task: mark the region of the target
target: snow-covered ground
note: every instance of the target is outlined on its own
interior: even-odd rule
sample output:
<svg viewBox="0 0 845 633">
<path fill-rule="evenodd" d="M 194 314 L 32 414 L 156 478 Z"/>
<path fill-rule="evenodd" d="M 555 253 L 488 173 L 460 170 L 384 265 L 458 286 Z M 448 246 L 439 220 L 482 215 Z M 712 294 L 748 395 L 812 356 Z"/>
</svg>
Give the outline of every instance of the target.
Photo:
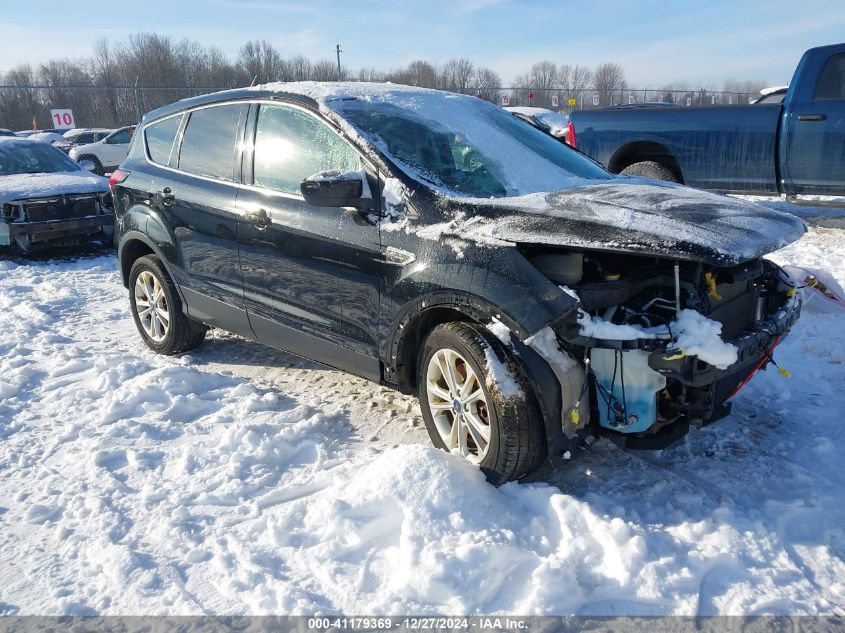
<svg viewBox="0 0 845 633">
<path fill-rule="evenodd" d="M 41 614 L 444 613 L 577 614 L 845 614 L 845 328 L 844 314 L 811 307 L 775 356 L 793 378 L 763 372 L 739 395 L 730 418 L 691 434 L 684 442 L 661 453 L 633 454 L 602 440 L 556 470 L 546 466 L 527 483 L 490 487 L 474 466 L 430 447 L 414 399 L 218 331 L 190 355 L 167 359 L 147 351 L 136 334 L 112 256 L 99 256 L 70 261 L 0 262 L 0 613 Z M 845 230 L 818 226 L 797 244 L 775 254 L 775 260 L 826 269 L 845 285 Z"/>
</svg>

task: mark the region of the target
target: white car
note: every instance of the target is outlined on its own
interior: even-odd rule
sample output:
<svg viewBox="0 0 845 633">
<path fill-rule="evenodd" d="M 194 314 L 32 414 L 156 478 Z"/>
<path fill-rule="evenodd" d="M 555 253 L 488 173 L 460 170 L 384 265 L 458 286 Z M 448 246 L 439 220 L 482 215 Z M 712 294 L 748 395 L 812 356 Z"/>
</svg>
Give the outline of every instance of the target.
<svg viewBox="0 0 845 633">
<path fill-rule="evenodd" d="M 127 156 L 135 126 L 127 126 L 116 130 L 99 141 L 73 147 L 69 152 L 70 157 L 80 163 L 87 160 L 94 164 L 93 172 L 100 175 L 113 171 Z"/>
</svg>

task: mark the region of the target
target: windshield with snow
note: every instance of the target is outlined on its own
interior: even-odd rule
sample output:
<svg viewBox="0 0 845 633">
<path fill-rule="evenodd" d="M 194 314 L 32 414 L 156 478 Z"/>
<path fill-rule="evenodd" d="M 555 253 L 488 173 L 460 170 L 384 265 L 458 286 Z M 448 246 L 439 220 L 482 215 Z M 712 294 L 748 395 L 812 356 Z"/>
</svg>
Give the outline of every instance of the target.
<svg viewBox="0 0 845 633">
<path fill-rule="evenodd" d="M 479 99 L 439 93 L 404 95 L 396 92 L 387 99 L 345 99 L 332 102 L 331 106 L 371 142 L 415 179 L 447 194 L 486 198 L 510 196 L 567 189 L 589 183 L 584 181 L 606 180 L 613 177 L 592 161 L 538 130 L 521 122 L 506 111 Z"/>
<path fill-rule="evenodd" d="M 75 171 L 80 169 L 79 165 L 58 150 L 46 143 L 28 143 L 24 144 L 10 143 L 0 143 L 0 176 L 33 173 L 49 173 Z"/>
</svg>

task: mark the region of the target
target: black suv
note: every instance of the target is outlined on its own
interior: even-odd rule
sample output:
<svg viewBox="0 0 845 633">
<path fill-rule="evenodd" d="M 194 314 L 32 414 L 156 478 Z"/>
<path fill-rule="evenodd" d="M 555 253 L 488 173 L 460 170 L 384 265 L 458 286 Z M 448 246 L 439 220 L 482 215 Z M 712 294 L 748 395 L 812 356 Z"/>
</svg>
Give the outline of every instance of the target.
<svg viewBox="0 0 845 633">
<path fill-rule="evenodd" d="M 491 104 L 472 97 L 390 84 L 273 84 L 183 100 L 145 115 L 126 160 L 112 176 L 120 266 L 139 333 L 149 347 L 162 354 L 182 353 L 201 344 L 208 326 L 219 327 L 418 396 L 432 442 L 478 463 L 493 483 L 519 478 L 589 434 L 604 433 L 623 444 L 642 448 L 666 446 L 684 435 L 690 423 L 710 421 L 726 411 L 724 403 L 764 362 L 798 316 L 800 303 L 786 274 L 761 256 L 800 237 L 806 228 L 798 219 L 734 199 L 664 183 L 610 175 L 600 165 Z"/>
</svg>

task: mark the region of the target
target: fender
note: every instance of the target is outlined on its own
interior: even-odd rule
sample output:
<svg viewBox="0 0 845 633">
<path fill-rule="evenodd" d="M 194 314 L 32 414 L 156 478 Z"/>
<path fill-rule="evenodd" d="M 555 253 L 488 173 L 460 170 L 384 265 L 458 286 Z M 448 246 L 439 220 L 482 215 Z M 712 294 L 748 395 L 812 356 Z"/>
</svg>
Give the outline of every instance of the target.
<svg viewBox="0 0 845 633">
<path fill-rule="evenodd" d="M 568 317 L 575 318 L 578 303 L 539 272 L 515 248 L 496 251 L 468 243 L 463 250 L 478 249 L 467 260 L 475 264 L 463 264 L 449 247 L 432 249 L 424 264 L 406 266 L 396 283 L 386 289 L 385 301 L 402 304 L 389 312 L 396 316 L 384 326 L 384 346 L 381 353 L 386 383 L 397 385 L 401 391 L 410 392 L 415 360 L 422 335 L 437 323 L 463 317 L 484 325 L 495 318 L 511 329 L 511 347 L 522 363 L 543 418 L 549 456 L 559 455 L 570 447 L 570 441 L 563 432 L 561 421 L 561 387 L 553 370 L 543 358 L 521 341 L 551 323 Z M 449 283 L 450 288 L 443 289 L 444 280 Z"/>
<path fill-rule="evenodd" d="M 117 248 L 119 264 L 124 285 L 128 285 L 128 270 L 125 275 L 123 261 L 127 244 L 133 241 L 137 241 L 143 243 L 158 257 L 169 276 L 173 281 L 185 312 L 187 306 L 176 269 L 179 265 L 176 246 L 172 234 L 167 230 L 166 226 L 151 209 L 144 205 L 138 205 L 132 206 L 119 220 L 120 236 Z"/>
</svg>

